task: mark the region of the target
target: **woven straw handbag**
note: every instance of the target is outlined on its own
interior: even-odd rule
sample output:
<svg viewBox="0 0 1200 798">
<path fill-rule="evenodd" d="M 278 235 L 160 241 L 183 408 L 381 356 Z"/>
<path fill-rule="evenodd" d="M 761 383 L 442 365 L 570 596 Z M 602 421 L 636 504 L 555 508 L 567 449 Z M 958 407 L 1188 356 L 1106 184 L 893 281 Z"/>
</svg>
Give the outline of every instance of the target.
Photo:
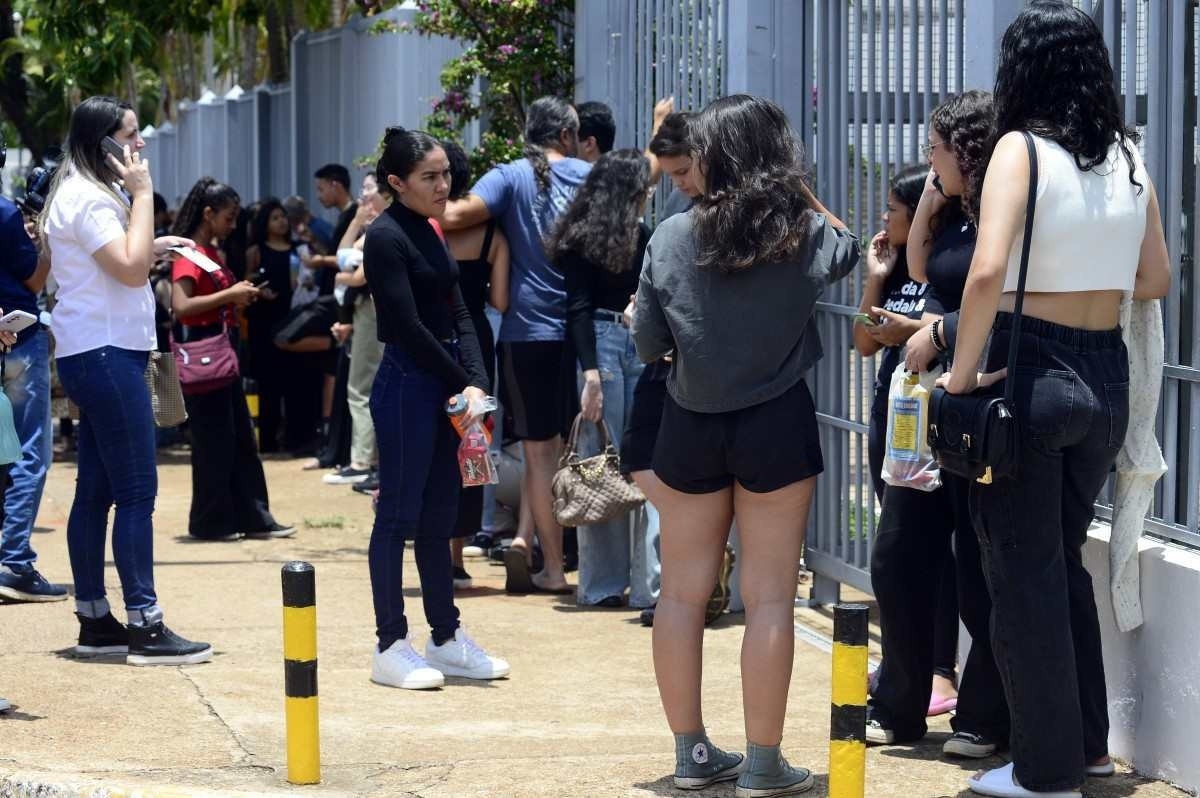
<svg viewBox="0 0 1200 798">
<path fill-rule="evenodd" d="M 584 526 L 602 523 L 627 513 L 645 503 L 645 498 L 640 489 L 621 474 L 619 456 L 612 443 L 607 425 L 601 420 L 597 425 L 600 435 L 601 454 L 581 460 L 578 451 L 578 439 L 583 418 L 581 414 L 576 417 L 563 455 L 552 483 L 555 519 L 564 526 Z"/>
<path fill-rule="evenodd" d="M 156 426 L 165 428 L 178 426 L 188 419 L 174 355 L 169 352 L 151 351 L 145 375 L 146 386 L 149 392 Z"/>
</svg>

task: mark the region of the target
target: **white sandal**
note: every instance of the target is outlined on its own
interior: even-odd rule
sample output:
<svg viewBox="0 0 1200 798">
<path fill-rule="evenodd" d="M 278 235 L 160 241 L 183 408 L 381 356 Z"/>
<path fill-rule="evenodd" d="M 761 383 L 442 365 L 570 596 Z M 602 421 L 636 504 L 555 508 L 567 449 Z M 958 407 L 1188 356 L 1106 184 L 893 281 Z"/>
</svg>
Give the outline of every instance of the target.
<svg viewBox="0 0 1200 798">
<path fill-rule="evenodd" d="M 1088 777 L 1103 778 L 1110 777 L 1115 775 L 1115 764 L 1110 758 L 1109 761 L 1103 764 L 1088 765 L 1086 768 L 1086 774 Z"/>
<path fill-rule="evenodd" d="M 1005 766 L 977 774 L 968 780 L 969 789 L 976 794 L 998 798 L 1081 798 L 1081 792 L 1074 790 L 1067 791 L 1035 792 L 1024 788 L 1016 781 L 1013 762 Z"/>
</svg>

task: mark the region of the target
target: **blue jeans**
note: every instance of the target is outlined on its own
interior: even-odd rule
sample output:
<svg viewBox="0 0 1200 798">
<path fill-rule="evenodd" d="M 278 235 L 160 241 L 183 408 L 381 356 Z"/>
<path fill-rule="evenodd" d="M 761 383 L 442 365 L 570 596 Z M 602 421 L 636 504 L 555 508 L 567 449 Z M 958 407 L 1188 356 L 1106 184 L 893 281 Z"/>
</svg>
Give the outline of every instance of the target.
<svg viewBox="0 0 1200 798">
<path fill-rule="evenodd" d="M 626 588 L 630 588 L 629 603 L 632 607 L 649 607 L 656 604 L 660 587 L 659 518 L 657 510 L 648 501 L 640 511 L 597 525 L 578 528 L 580 558 L 577 600 L 580 605 L 594 604 L 609 596 L 622 596 Z M 644 367 L 637 355 L 628 329 L 614 322 L 596 320 L 594 326 L 603 396 L 603 415 L 614 445 L 619 447 L 633 404 L 633 392 Z M 579 442 L 581 456 L 589 456 L 599 452 L 598 436 L 594 426 L 589 425 Z M 578 380 L 582 389 L 582 374 Z"/>
<path fill-rule="evenodd" d="M 403 556 L 407 540 L 414 540 L 415 558 L 421 582 L 423 605 L 436 645 L 452 638 L 459 625 L 459 613 L 453 598 L 453 578 L 449 541 L 457 519 L 461 478 L 457 460 L 458 438 L 443 408 L 448 397 L 463 386 L 451 389 L 435 376 L 417 366 L 408 355 L 394 345 L 387 345 L 372 389 L 370 407 L 378 444 L 380 495 L 368 552 L 369 567 L 380 652 L 408 634 L 402 579 Z"/>
<path fill-rule="evenodd" d="M 36 559 L 30 540 L 52 456 L 49 349 L 47 332 L 37 329 L 22 339 L 12 351 L 5 356 L 3 389 L 12 404 L 16 431 L 22 446 L 21 458 L 11 468 L 12 483 L 4 499 L 5 518 L 0 543 L 0 565 L 21 569 L 32 566 Z"/>
<path fill-rule="evenodd" d="M 157 490 L 155 451 L 155 428 L 149 395 L 144 380 L 149 353 L 109 346 L 58 359 L 58 373 L 69 398 L 81 409 L 77 435 L 78 474 L 75 497 L 68 520 L 67 537 L 77 603 L 105 599 L 104 572 L 108 512 L 116 504 L 112 547 L 127 610 L 145 610 L 156 606 L 153 572 L 153 535 L 152 518 Z"/>
</svg>

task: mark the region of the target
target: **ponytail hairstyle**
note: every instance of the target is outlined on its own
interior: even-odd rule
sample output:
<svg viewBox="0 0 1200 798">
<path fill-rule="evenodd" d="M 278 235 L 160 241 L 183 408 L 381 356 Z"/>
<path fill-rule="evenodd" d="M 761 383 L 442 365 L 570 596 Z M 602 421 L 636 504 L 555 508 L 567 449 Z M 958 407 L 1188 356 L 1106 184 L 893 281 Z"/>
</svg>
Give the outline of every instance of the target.
<svg viewBox="0 0 1200 798">
<path fill-rule="evenodd" d="M 546 245 L 547 253 L 552 261 L 572 252 L 612 273 L 622 273 L 630 269 L 637 250 L 640 229 L 639 220 L 647 199 L 649 184 L 649 163 L 641 150 L 621 149 L 606 153 L 596 162 L 569 207 L 560 217 Z"/>
<path fill-rule="evenodd" d="M 688 121 L 688 136 L 705 188 L 692 211 L 698 267 L 729 274 L 762 263 L 778 262 L 795 255 L 807 241 L 812 224 L 812 212 L 806 188 L 802 146 L 781 107 L 766 99 L 740 93 L 715 100 Z"/>
<path fill-rule="evenodd" d="M 550 186 L 550 165 L 545 151 L 546 147 L 558 147 L 562 130 L 579 131 L 579 119 L 573 107 L 565 100 L 552 96 L 544 96 L 534 101 L 527 111 L 524 132 L 525 145 L 524 152 L 526 158 L 532 166 L 538 186 L 541 191 L 548 191 Z"/>
<path fill-rule="evenodd" d="M 85 100 L 72 111 L 63 160 L 56 172 L 45 201 L 45 208 L 50 208 L 61 183 L 69 176 L 78 175 L 94 184 L 115 200 L 124 208 L 128 208 L 129 202 L 119 194 L 112 184 L 118 179 L 105 162 L 105 156 L 101 148 L 101 141 L 119 130 L 123 122 L 125 114 L 133 109 L 130 104 L 109 96 L 93 96 Z M 45 233 L 45 214 L 43 214 L 42 229 Z"/>
<path fill-rule="evenodd" d="M 429 152 L 442 146 L 442 142 L 422 130 L 410 131 L 398 125 L 386 128 L 382 144 L 382 156 L 378 159 L 375 171 L 376 181 L 380 192 L 396 201 L 400 198 L 387 179 L 389 175 L 394 175 L 403 180 L 409 176 Z"/>
<path fill-rule="evenodd" d="M 190 237 L 200 226 L 203 220 L 203 213 L 206 208 L 211 208 L 216 213 L 235 203 L 240 203 L 239 195 L 233 188 L 217 181 L 211 177 L 202 177 L 191 189 L 177 213 L 175 221 L 171 229 L 171 234 L 179 236 Z"/>
</svg>

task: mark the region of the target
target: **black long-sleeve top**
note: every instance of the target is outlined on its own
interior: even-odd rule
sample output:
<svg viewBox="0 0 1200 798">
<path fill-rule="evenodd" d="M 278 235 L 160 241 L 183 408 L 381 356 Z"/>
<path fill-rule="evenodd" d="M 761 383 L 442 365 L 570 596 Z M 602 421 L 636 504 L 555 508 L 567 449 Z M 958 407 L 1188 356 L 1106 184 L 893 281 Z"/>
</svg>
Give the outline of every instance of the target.
<svg viewBox="0 0 1200 798">
<path fill-rule="evenodd" d="M 643 223 L 639 226 L 637 246 L 631 266 L 626 271 L 615 273 L 573 251 L 556 258 L 555 266 L 564 272 L 567 298 L 567 334 L 575 348 L 581 369 L 585 371 L 598 368 L 593 312 L 597 310 L 607 310 L 622 313 L 628 305 L 632 295 L 636 293 L 650 231 Z"/>
<path fill-rule="evenodd" d="M 490 389 L 475 329 L 458 285 L 459 269 L 427 218 L 413 212 L 399 202 L 395 202 L 369 227 L 364 247 L 364 270 L 376 304 L 379 341 L 399 347 L 421 367 L 441 379 L 451 393 L 472 385 L 486 391 Z M 460 360 L 455 358 L 441 342 L 455 338 L 459 340 Z"/>
</svg>

